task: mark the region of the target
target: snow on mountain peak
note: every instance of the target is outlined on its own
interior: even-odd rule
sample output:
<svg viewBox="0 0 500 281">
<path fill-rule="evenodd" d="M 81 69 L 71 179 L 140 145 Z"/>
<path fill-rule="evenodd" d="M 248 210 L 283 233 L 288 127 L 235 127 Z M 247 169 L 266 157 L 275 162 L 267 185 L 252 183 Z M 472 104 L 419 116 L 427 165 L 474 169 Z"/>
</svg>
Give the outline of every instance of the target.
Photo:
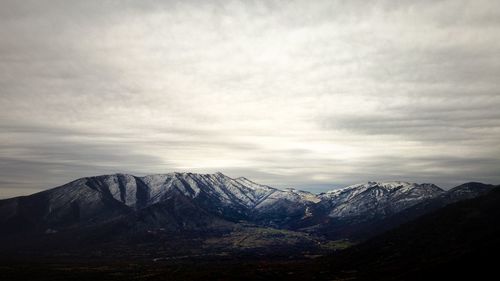
<svg viewBox="0 0 500 281">
<path fill-rule="evenodd" d="M 437 186 L 430 184 L 419 184 L 400 181 L 392 181 L 382 182 L 368 181 L 370 182 L 348 186 L 344 188 L 329 191 L 321 196 L 323 200 L 327 201 L 331 209 L 330 213 L 330 217 L 338 217 L 361 216 L 369 217 L 379 215 L 385 215 L 396 212 L 412 206 L 424 200 L 432 198 L 437 196 L 444 191 Z"/>
</svg>

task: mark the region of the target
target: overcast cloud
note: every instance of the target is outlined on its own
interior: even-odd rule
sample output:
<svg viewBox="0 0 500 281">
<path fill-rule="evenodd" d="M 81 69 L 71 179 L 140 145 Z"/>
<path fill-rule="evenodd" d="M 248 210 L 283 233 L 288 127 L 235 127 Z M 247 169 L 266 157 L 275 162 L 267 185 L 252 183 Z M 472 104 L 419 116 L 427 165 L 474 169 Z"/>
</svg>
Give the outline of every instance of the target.
<svg viewBox="0 0 500 281">
<path fill-rule="evenodd" d="M 176 171 L 210 172 L 220 171 L 230 176 L 245 176 L 259 182 L 279 187 L 292 186 L 315 191 L 371 180 L 402 180 L 435 183 L 445 188 L 471 180 L 499 184 L 500 178 L 500 1 L 153 1 L 84 1 L 0 0 L 0 197 L 28 194 L 84 176 L 120 172 L 140 175 Z"/>
</svg>

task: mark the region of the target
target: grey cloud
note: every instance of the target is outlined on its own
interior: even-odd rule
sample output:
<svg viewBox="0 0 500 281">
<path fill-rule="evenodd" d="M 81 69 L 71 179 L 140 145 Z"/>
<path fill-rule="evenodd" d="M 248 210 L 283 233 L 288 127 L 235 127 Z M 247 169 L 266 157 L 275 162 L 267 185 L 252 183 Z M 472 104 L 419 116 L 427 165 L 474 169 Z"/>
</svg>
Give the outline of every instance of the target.
<svg viewBox="0 0 500 281">
<path fill-rule="evenodd" d="M 422 141 L 444 141 L 448 142 L 463 141 L 469 141 L 478 142 L 478 138 L 484 140 L 489 140 L 494 145 L 484 149 L 498 147 L 497 137 L 500 126 L 500 115 L 497 110 L 500 105 L 500 101 L 497 97 L 493 99 L 483 98 L 479 101 L 469 100 L 465 97 L 461 97 L 460 103 L 446 100 L 441 102 L 431 99 L 419 102 L 414 99 L 411 104 L 406 104 L 398 106 L 382 106 L 379 110 L 356 115 L 348 115 L 324 117 L 318 121 L 327 129 L 351 131 L 369 135 L 396 135 Z"/>
<path fill-rule="evenodd" d="M 2 184 L 2 188 L 10 188 L 10 194 L 0 194 L 4 197 L 22 194 L 22 189 L 41 189 L 55 186 L 79 177 L 110 173 L 125 172 L 144 174 L 149 172 L 148 166 L 156 166 L 158 172 L 158 167 L 162 167 L 166 171 L 172 169 L 164 160 L 154 156 L 137 153 L 130 149 L 130 145 L 109 144 L 94 142 L 75 142 L 42 138 L 29 141 L 23 144 L 10 145 L 0 144 L 0 177 L 7 180 Z M 29 133 L 26 137 L 32 138 L 37 136 Z"/>
<path fill-rule="evenodd" d="M 0 4 L 0 197 L 22 194 L 61 184 L 77 177 L 111 172 L 158 173 L 176 170 L 207 172 L 220 171 L 281 187 L 292 185 L 316 190 L 368 180 L 391 179 L 434 182 L 446 187 L 469 179 L 499 183 L 500 177 L 496 169 L 500 155 L 499 75 L 500 71 L 500 3 L 495 1 L 313 1 L 84 1 L 5 1 Z"/>
</svg>

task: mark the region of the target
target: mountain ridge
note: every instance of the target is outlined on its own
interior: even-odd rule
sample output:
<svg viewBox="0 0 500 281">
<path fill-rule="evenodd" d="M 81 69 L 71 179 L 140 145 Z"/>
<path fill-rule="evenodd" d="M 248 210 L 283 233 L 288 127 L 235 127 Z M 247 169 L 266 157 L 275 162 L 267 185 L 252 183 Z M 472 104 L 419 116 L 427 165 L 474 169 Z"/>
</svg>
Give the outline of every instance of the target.
<svg viewBox="0 0 500 281">
<path fill-rule="evenodd" d="M 232 178 L 221 173 L 205 174 L 172 172 L 173 173 L 138 176 L 120 173 L 81 178 L 60 186 L 30 195 L 0 200 L 0 236 L 16 238 L 19 234 L 28 237 L 36 236 L 43 240 L 55 235 L 70 242 L 72 236 L 81 234 L 83 242 L 88 236 L 97 241 L 112 241 L 117 239 L 126 243 L 156 232 L 167 241 L 169 236 L 161 233 L 183 234 L 188 236 L 213 235 L 225 237 L 239 237 L 249 232 L 260 237 L 260 231 L 267 233 L 269 228 L 282 233 L 284 241 L 307 242 L 312 239 L 320 244 L 327 240 L 363 240 L 370 237 L 370 229 L 381 229 L 387 220 L 418 206 L 448 195 L 455 200 L 474 197 L 488 190 L 477 184 L 465 184 L 447 192 L 432 184 L 419 184 L 400 181 L 370 182 L 354 185 L 320 194 L 316 194 L 292 188 L 280 189 L 256 183 L 244 177 Z M 406 220 L 394 220 L 390 226 L 395 227 Z M 440 206 L 452 201 L 444 201 Z M 250 229 L 260 229 L 256 232 Z"/>
</svg>

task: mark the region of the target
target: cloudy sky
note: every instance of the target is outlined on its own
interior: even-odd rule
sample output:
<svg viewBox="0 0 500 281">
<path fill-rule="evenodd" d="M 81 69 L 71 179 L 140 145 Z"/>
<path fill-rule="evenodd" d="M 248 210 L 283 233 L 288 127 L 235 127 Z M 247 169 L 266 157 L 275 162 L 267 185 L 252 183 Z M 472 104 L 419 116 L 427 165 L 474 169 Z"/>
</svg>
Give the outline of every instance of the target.
<svg viewBox="0 0 500 281">
<path fill-rule="evenodd" d="M 230 176 L 245 176 L 259 182 L 279 187 L 292 186 L 315 191 L 371 180 L 402 180 L 435 183 L 446 188 L 470 180 L 499 184 L 500 177 L 500 1 L 134 1 L 0 0 L 0 198 L 26 194 L 52 187 L 83 176 L 122 172 L 139 175 L 177 171 L 208 172 L 220 171 Z"/>
</svg>

